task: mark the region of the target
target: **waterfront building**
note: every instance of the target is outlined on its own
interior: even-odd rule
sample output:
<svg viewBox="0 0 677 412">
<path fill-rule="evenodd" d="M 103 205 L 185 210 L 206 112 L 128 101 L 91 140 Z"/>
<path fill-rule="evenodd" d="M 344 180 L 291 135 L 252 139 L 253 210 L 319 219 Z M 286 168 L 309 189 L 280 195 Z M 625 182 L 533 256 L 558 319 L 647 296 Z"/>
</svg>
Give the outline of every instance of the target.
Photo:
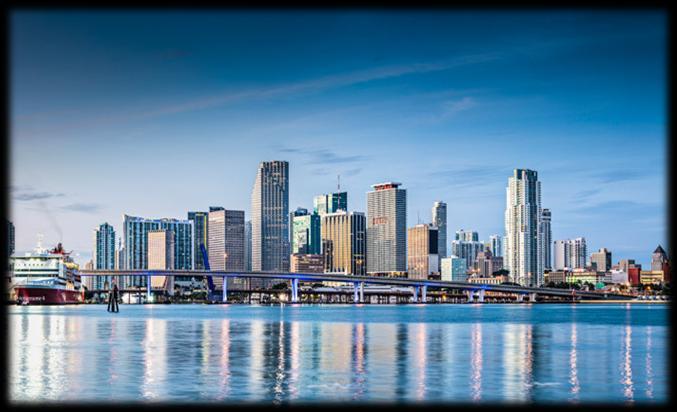
<svg viewBox="0 0 677 412">
<path fill-rule="evenodd" d="M 324 256 L 321 254 L 303 254 L 297 253 L 291 255 L 290 264 L 292 274 L 293 273 L 324 273 Z"/>
<path fill-rule="evenodd" d="M 7 256 L 9 257 L 13 255 L 15 250 L 15 229 L 14 225 L 11 221 L 7 220 L 6 219 L 8 238 L 8 252 Z"/>
<path fill-rule="evenodd" d="M 315 213 L 322 217 L 327 214 L 334 213 L 340 211 L 347 211 L 348 201 L 347 196 L 347 192 L 335 192 L 337 193 L 332 193 L 315 196 L 313 200 L 314 212 Z"/>
<path fill-rule="evenodd" d="M 204 259 L 201 248 L 203 246 L 208 253 L 208 212 L 196 211 L 189 211 L 187 215 L 188 219 L 193 222 L 193 269 L 196 270 L 205 270 Z"/>
<path fill-rule="evenodd" d="M 93 268 L 99 270 L 111 270 L 115 269 L 115 232 L 113 227 L 107 223 L 104 223 L 94 230 Z M 106 285 L 110 285 L 112 280 L 110 276 L 96 276 L 93 280 L 91 287 L 98 290 L 108 289 Z"/>
<path fill-rule="evenodd" d="M 174 270 L 174 260 L 175 236 L 173 230 L 164 229 L 148 230 L 148 269 L 153 270 Z M 174 285 L 174 276 L 155 276 L 151 278 L 151 286 L 154 288 L 163 288 L 169 291 L 170 295 L 173 295 Z"/>
<path fill-rule="evenodd" d="M 577 269 L 583 269 L 586 267 L 587 255 L 587 250 L 585 238 L 581 237 L 575 239 L 557 240 L 554 243 L 554 270 Z"/>
<path fill-rule="evenodd" d="M 291 225 L 290 234 L 291 254 L 321 254 L 321 219 L 319 214 L 315 213 L 309 214 L 306 208 L 298 208 L 290 214 L 290 221 Z"/>
<path fill-rule="evenodd" d="M 498 257 L 502 257 L 503 255 L 503 237 L 497 234 L 495 234 L 490 236 L 489 247 L 493 256 Z"/>
<path fill-rule="evenodd" d="M 366 218 L 364 214 L 359 212 L 352 212 L 341 211 L 334 213 L 326 214 L 322 219 L 321 231 L 322 247 L 322 254 L 324 258 L 324 272 L 329 273 L 338 273 L 356 275 L 365 275 L 368 262 L 366 254 L 367 239 L 366 224 Z"/>
<path fill-rule="evenodd" d="M 470 242 L 478 242 L 479 240 L 478 232 L 474 231 L 467 231 L 463 229 L 461 229 L 456 231 L 455 236 L 455 240 L 459 241 Z"/>
<path fill-rule="evenodd" d="M 227 210 L 222 207 L 210 207 L 208 218 L 208 248 L 210 269 L 213 271 L 221 271 L 236 272 L 245 270 L 245 234 L 244 211 L 238 210 Z M 234 278 L 228 278 L 228 289 L 235 288 L 244 288 L 246 285 L 246 279 Z M 220 289 L 223 285 L 223 279 L 217 275 L 213 280 L 215 287 Z"/>
<path fill-rule="evenodd" d="M 612 255 L 610 251 L 605 248 L 602 248 L 597 252 L 592 253 L 590 258 L 591 264 L 594 270 L 601 271 L 605 272 L 611 270 L 612 263 Z"/>
<path fill-rule="evenodd" d="M 406 216 L 406 190 L 399 187 L 402 183 L 387 182 L 372 185 L 373 191 L 367 192 L 367 271 L 370 275 L 393 276 L 405 276 L 407 263 L 406 250 L 407 235 Z"/>
<path fill-rule="evenodd" d="M 466 260 L 457 256 L 452 255 L 451 257 L 441 259 L 441 280 L 446 281 L 456 281 L 463 282 L 467 280 L 467 271 Z"/>
<path fill-rule="evenodd" d="M 408 229 L 407 253 L 408 265 L 408 278 L 413 279 L 420 279 L 439 278 L 438 232 L 438 228 L 434 226 L 426 224 L 419 224 Z"/>
<path fill-rule="evenodd" d="M 664 274 L 663 270 L 659 270 L 655 271 L 654 270 L 650 271 L 640 271 L 640 283 L 643 285 L 656 285 L 664 283 Z"/>
<path fill-rule="evenodd" d="M 159 219 L 150 219 L 125 215 L 123 215 L 123 235 L 125 268 L 131 270 L 148 268 L 148 232 L 152 230 L 164 229 L 174 232 L 174 268 L 181 270 L 189 270 L 193 268 L 193 222 L 189 220 L 182 220 L 165 218 Z M 146 277 L 129 277 L 127 285 L 134 287 L 146 287 Z M 176 280 L 177 284 L 182 280 L 177 277 Z"/>
<path fill-rule="evenodd" d="M 641 264 L 636 264 L 632 263 L 634 264 L 629 264 L 627 268 L 628 278 L 629 281 L 631 286 L 636 287 L 640 285 L 641 283 L 640 274 L 641 276 L 641 268 L 642 270 Z"/>
<path fill-rule="evenodd" d="M 272 271 L 289 272 L 290 249 L 289 240 L 289 165 L 287 161 L 263 161 L 259 165 L 251 196 L 252 226 L 252 271 Z M 268 286 L 272 282 L 264 282 L 252 279 L 252 285 Z"/>
<path fill-rule="evenodd" d="M 620 259 L 618 266 L 618 270 L 625 272 L 628 272 L 628 269 L 632 266 L 636 264 L 635 260 L 633 259 L 622 259 L 621 261 Z"/>
<path fill-rule="evenodd" d="M 550 209 L 544 208 L 541 213 L 539 222 L 540 228 L 539 232 L 541 244 L 540 247 L 542 259 L 543 263 L 542 262 L 543 271 L 547 271 L 552 270 L 552 240 L 551 217 L 551 213 Z"/>
<path fill-rule="evenodd" d="M 251 251 L 252 243 L 252 229 L 251 220 L 245 221 L 245 271 L 252 271 L 252 255 Z"/>
<path fill-rule="evenodd" d="M 536 171 L 524 169 L 514 169 L 513 176 L 509 177 L 506 192 L 505 231 L 506 235 L 504 256 L 506 268 L 512 281 L 525 286 L 540 286 L 543 282 L 543 262 L 539 247 L 540 238 L 541 198 L 541 185 Z"/>
<path fill-rule="evenodd" d="M 545 278 L 546 282 L 554 282 L 555 284 L 562 283 L 567 283 L 572 284 L 576 283 L 580 284 L 589 283 L 595 285 L 602 283 L 610 283 L 614 280 L 611 272 L 593 271 L 582 269 L 576 269 L 572 270 L 566 269 L 568 270 L 556 270 L 545 274 Z"/>
<path fill-rule="evenodd" d="M 465 259 L 466 263 L 466 268 L 472 268 L 479 252 L 483 251 L 485 247 L 484 243 L 480 241 L 464 240 L 465 239 L 471 239 L 476 237 L 471 235 L 469 236 L 459 236 L 459 239 L 456 239 L 451 242 L 451 251 L 452 255 Z"/>
<path fill-rule="evenodd" d="M 438 228 L 438 254 L 440 258 L 447 258 L 447 204 L 442 201 L 435 201 L 432 208 L 432 225 Z"/>
<path fill-rule="evenodd" d="M 503 283 L 508 282 L 510 278 L 506 275 L 497 275 L 495 276 L 471 276 L 467 278 L 467 282 L 476 284 L 493 285 L 499 285 Z"/>
<path fill-rule="evenodd" d="M 474 263 L 474 267 L 478 275 L 482 277 L 489 277 L 493 276 L 493 273 L 503 268 L 503 258 L 501 257 L 494 256 L 489 248 L 479 252 Z"/>
<path fill-rule="evenodd" d="M 664 275 L 664 282 L 670 282 L 670 269 L 669 260 L 667 254 L 659 244 L 652 254 L 651 265 L 651 271 L 655 272 L 662 271 Z"/>
<path fill-rule="evenodd" d="M 611 276 L 611 282 L 615 284 L 628 284 L 629 282 L 628 273 L 617 269 L 611 269 L 609 272 Z"/>
</svg>

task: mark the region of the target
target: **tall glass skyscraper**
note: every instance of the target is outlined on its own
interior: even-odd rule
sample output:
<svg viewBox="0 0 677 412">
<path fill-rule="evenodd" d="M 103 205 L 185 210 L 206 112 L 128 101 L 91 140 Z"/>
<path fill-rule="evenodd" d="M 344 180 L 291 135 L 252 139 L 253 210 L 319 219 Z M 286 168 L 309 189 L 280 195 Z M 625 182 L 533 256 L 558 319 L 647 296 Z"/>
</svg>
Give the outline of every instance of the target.
<svg viewBox="0 0 677 412">
<path fill-rule="evenodd" d="M 288 272 L 290 255 L 289 238 L 289 165 L 287 161 L 265 161 L 260 163 L 252 191 L 251 204 L 252 218 L 252 271 L 273 271 Z"/>
<path fill-rule="evenodd" d="M 435 201 L 432 208 L 432 224 L 438 228 L 438 252 L 440 259 L 447 257 L 447 203 L 440 201 Z"/>
<path fill-rule="evenodd" d="M 540 223 L 540 229 L 539 231 L 541 243 L 540 247 L 541 253 L 543 270 L 552 270 L 552 242 L 551 219 L 551 211 L 548 209 L 542 209 Z"/>
<path fill-rule="evenodd" d="M 251 251 L 252 245 L 252 225 L 250 220 L 245 222 L 245 271 L 252 271 L 252 255 Z"/>
<path fill-rule="evenodd" d="M 94 239 L 93 268 L 99 270 L 111 270 L 115 269 L 115 232 L 113 227 L 107 223 L 103 223 L 98 228 L 94 230 Z M 96 276 L 93 281 L 92 287 L 98 290 L 102 290 L 111 286 L 111 276 Z"/>
<path fill-rule="evenodd" d="M 498 257 L 502 257 L 503 255 L 503 237 L 497 234 L 493 235 L 491 235 L 490 238 L 489 247 L 491 251 L 493 256 Z"/>
<path fill-rule="evenodd" d="M 406 195 L 406 189 L 399 189 L 401 183 L 388 182 L 371 185 L 375 189 L 367 194 L 367 273 L 373 275 L 400 276 L 406 276 L 407 257 Z"/>
<path fill-rule="evenodd" d="M 539 245 L 543 242 L 540 238 L 541 196 L 541 187 L 536 171 L 524 169 L 515 169 L 513 175 L 509 177 L 506 192 L 505 226 L 506 238 L 504 255 L 506 268 L 512 281 L 525 286 L 540 286 L 543 282 L 543 261 Z"/>
<path fill-rule="evenodd" d="M 211 207 L 209 212 L 208 223 L 209 230 L 208 247 L 210 269 L 213 271 L 232 271 L 236 272 L 245 270 L 245 232 L 244 211 L 232 210 L 228 210 L 218 207 Z M 239 279 L 228 278 L 228 288 L 236 285 L 243 286 L 245 283 L 245 279 Z M 220 289 L 223 285 L 223 279 L 217 276 L 213 280 L 216 287 Z"/>
<path fill-rule="evenodd" d="M 314 212 L 318 214 L 321 217 L 327 214 L 341 211 L 347 211 L 347 191 L 327 194 L 319 195 L 314 198 Z"/>
<path fill-rule="evenodd" d="M 194 270 L 205 270 L 204 260 L 202 254 L 200 246 L 203 244 L 208 253 L 208 212 L 194 211 L 190 211 L 188 214 L 188 220 L 193 221 L 193 264 Z"/>
<path fill-rule="evenodd" d="M 290 234 L 291 254 L 321 254 L 321 241 L 320 237 L 321 225 L 321 221 L 320 216 L 316 213 L 309 214 L 307 209 L 297 208 L 298 209 L 290 214 L 290 219 L 291 227 Z"/>
<path fill-rule="evenodd" d="M 125 253 L 125 261 L 126 269 L 148 269 L 148 232 L 152 230 L 165 229 L 174 232 L 175 247 L 174 252 L 174 268 L 189 270 L 193 268 L 193 222 L 189 220 L 170 219 L 166 218 L 158 219 L 149 219 L 123 215 L 123 237 Z M 128 285 L 138 287 L 146 287 L 146 277 L 130 277 Z"/>
<path fill-rule="evenodd" d="M 339 273 L 357 275 L 366 275 L 366 219 L 364 213 L 341 211 L 334 213 L 326 214 L 322 219 L 322 238 L 325 273 Z"/>
</svg>

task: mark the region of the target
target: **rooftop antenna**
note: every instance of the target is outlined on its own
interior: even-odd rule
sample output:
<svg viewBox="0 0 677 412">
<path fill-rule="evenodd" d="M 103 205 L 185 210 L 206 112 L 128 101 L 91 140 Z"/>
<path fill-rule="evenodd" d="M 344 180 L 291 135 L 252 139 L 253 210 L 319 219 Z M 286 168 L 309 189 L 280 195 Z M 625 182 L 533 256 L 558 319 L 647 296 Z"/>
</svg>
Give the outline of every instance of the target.
<svg viewBox="0 0 677 412">
<path fill-rule="evenodd" d="M 339 193 L 340 191 L 340 173 L 337 177 L 338 182 L 337 183 L 337 189 Z"/>
<path fill-rule="evenodd" d="M 417 224 L 420 224 L 421 223 L 420 218 L 420 211 L 417 210 Z"/>
</svg>

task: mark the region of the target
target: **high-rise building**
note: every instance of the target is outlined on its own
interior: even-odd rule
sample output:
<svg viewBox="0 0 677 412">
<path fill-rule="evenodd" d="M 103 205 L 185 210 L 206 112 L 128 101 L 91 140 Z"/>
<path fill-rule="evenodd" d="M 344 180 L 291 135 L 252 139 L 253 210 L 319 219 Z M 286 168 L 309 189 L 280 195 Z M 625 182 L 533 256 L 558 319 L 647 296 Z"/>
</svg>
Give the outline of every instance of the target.
<svg viewBox="0 0 677 412">
<path fill-rule="evenodd" d="M 408 278 L 415 279 L 421 279 L 438 278 L 439 274 L 438 236 L 438 228 L 434 226 L 426 224 L 419 224 L 408 229 L 407 253 L 408 265 Z"/>
<path fill-rule="evenodd" d="M 466 260 L 453 255 L 449 257 L 441 259 L 441 280 L 446 281 L 452 281 L 465 282 L 467 279 L 467 273 Z"/>
<path fill-rule="evenodd" d="M 94 229 L 94 234 L 93 267 L 98 270 L 110 270 L 115 269 L 115 232 L 113 227 L 107 223 L 103 223 L 98 228 Z M 102 290 L 107 289 L 111 284 L 112 280 L 111 276 L 97 276 L 93 279 L 92 286 L 93 289 Z"/>
<path fill-rule="evenodd" d="M 459 240 L 462 239 L 471 239 L 476 238 L 471 235 L 469 236 L 459 236 L 459 239 L 455 239 L 451 243 L 451 254 L 457 257 L 465 259 L 466 264 L 466 268 L 472 268 L 477 256 L 479 252 L 483 251 L 485 247 L 484 243 L 480 241 L 464 240 Z"/>
<path fill-rule="evenodd" d="M 219 271 L 236 272 L 245 270 L 245 232 L 244 211 L 232 210 L 227 210 L 221 207 L 211 207 L 208 216 L 208 225 L 209 229 L 208 238 L 208 248 L 210 269 L 213 271 Z M 228 278 L 228 289 L 246 286 L 246 279 L 242 278 Z M 214 285 L 218 288 L 222 288 L 223 284 L 223 278 L 217 276 L 213 278 Z"/>
<path fill-rule="evenodd" d="M 294 273 L 324 273 L 324 259 L 323 255 L 319 254 L 292 254 L 290 262 L 291 272 Z"/>
<path fill-rule="evenodd" d="M 367 193 L 367 272 L 371 275 L 402 276 L 406 274 L 407 257 L 406 242 L 407 233 L 406 218 L 406 189 L 399 188 L 400 183 L 388 182 L 372 185 L 374 190 Z"/>
<path fill-rule="evenodd" d="M 622 272 L 628 273 L 628 269 L 636 265 L 636 263 L 634 259 L 624 259 L 619 261 L 619 270 Z"/>
<path fill-rule="evenodd" d="M 475 242 L 479 241 L 479 239 L 478 232 L 474 231 L 467 231 L 463 229 L 461 229 L 455 232 L 455 240 L 469 242 Z"/>
<path fill-rule="evenodd" d="M 313 201 L 314 207 L 314 213 L 315 213 L 322 217 L 327 214 L 342 211 L 347 211 L 348 201 L 347 196 L 347 192 L 338 192 L 336 193 L 324 194 L 316 196 Z"/>
<path fill-rule="evenodd" d="M 321 219 L 319 214 L 315 213 L 309 214 L 306 208 L 296 208 L 298 209 L 290 214 L 290 219 L 291 227 L 290 234 L 291 254 L 321 254 L 321 242 L 320 233 Z"/>
<path fill-rule="evenodd" d="M 148 240 L 148 269 L 153 270 L 174 270 L 174 261 L 175 235 L 173 231 L 168 229 L 156 229 L 154 230 L 149 230 L 147 234 Z M 173 294 L 174 284 L 174 276 L 155 276 L 151 278 L 151 286 L 154 288 L 164 288 Z"/>
<path fill-rule="evenodd" d="M 13 255 L 15 250 L 15 229 L 14 224 L 10 221 L 6 220 L 7 225 L 8 239 L 8 257 Z"/>
<path fill-rule="evenodd" d="M 202 245 L 208 253 L 208 212 L 196 211 L 188 211 L 188 220 L 193 221 L 193 262 L 194 270 L 205 270 L 204 260 L 201 248 Z"/>
<path fill-rule="evenodd" d="M 169 218 L 153 219 L 123 215 L 123 238 L 125 254 L 125 269 L 148 269 L 148 231 L 162 229 L 173 231 L 174 235 L 174 268 L 181 270 L 189 270 L 193 268 L 193 222 L 189 220 L 167 219 Z M 129 277 L 127 285 L 135 287 L 146 287 L 146 277 Z M 175 280 L 178 284 L 181 280 L 178 276 Z"/>
<path fill-rule="evenodd" d="M 493 235 L 491 235 L 490 238 L 489 247 L 491 251 L 493 256 L 498 257 L 502 257 L 503 255 L 503 237 L 497 234 Z"/>
<path fill-rule="evenodd" d="M 540 223 L 540 234 L 541 244 L 540 248 L 543 261 L 543 270 L 552 270 L 552 241 L 551 218 L 551 213 L 550 209 L 542 209 Z"/>
<path fill-rule="evenodd" d="M 122 245 L 122 237 L 118 237 L 118 248 L 116 252 L 115 261 L 115 269 L 118 270 L 124 270 L 126 269 L 125 260 L 125 250 L 123 246 Z"/>
<path fill-rule="evenodd" d="M 438 235 L 439 239 L 438 248 L 438 254 L 441 259 L 447 257 L 447 204 L 442 201 L 435 201 L 432 208 L 432 224 L 438 228 Z"/>
<path fill-rule="evenodd" d="M 252 214 L 252 271 L 271 271 L 288 272 L 290 255 L 289 234 L 289 165 L 287 161 L 265 161 L 260 163 L 252 192 L 251 206 Z M 265 286 L 272 282 L 263 282 Z"/>
<path fill-rule="evenodd" d="M 670 264 L 668 256 L 664 249 L 659 245 L 654 251 L 652 255 L 651 266 L 652 271 L 663 271 L 663 282 L 668 283 L 671 281 L 671 275 Z"/>
<path fill-rule="evenodd" d="M 499 256 L 494 256 L 489 248 L 488 248 L 478 253 L 476 259 L 474 263 L 474 267 L 477 273 L 481 277 L 489 277 L 493 276 L 493 273 L 503 268 L 503 258 Z"/>
<path fill-rule="evenodd" d="M 611 252 L 605 248 L 602 248 L 597 252 L 592 253 L 590 258 L 591 264 L 594 268 L 594 270 L 606 272 L 611 270 L 612 262 L 612 256 Z"/>
<path fill-rule="evenodd" d="M 358 212 L 352 212 L 341 211 L 334 213 L 327 214 L 322 218 L 321 235 L 323 248 L 322 252 L 325 264 L 325 272 L 358 275 L 365 275 L 368 262 L 366 254 L 367 238 L 365 214 Z"/>
<path fill-rule="evenodd" d="M 252 250 L 251 252 L 252 244 L 252 228 L 251 221 L 249 220 L 245 222 L 245 271 L 252 271 Z"/>
<path fill-rule="evenodd" d="M 513 176 L 509 177 L 506 192 L 505 230 L 506 235 L 504 251 L 505 266 L 509 272 L 510 280 L 524 286 L 539 286 L 543 284 L 543 261 L 539 244 L 542 240 L 539 231 L 539 223 L 541 215 L 541 187 L 536 171 L 524 169 L 514 169 Z"/>
<path fill-rule="evenodd" d="M 554 269 L 559 271 L 563 270 L 578 269 L 585 268 L 587 259 L 587 250 L 585 238 L 579 237 L 581 238 L 562 240 L 556 240 L 554 243 Z"/>
</svg>

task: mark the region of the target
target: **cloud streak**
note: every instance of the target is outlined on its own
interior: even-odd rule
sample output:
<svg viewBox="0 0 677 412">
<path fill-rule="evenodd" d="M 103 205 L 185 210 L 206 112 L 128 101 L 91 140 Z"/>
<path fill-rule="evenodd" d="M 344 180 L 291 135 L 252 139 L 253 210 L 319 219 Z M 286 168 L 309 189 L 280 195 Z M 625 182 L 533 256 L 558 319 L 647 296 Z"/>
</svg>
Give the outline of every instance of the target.
<svg viewBox="0 0 677 412">
<path fill-rule="evenodd" d="M 71 204 L 65 205 L 58 207 L 58 209 L 69 212 L 76 212 L 92 214 L 97 213 L 102 210 L 102 205 L 93 203 L 73 203 Z"/>
<path fill-rule="evenodd" d="M 43 200 L 56 197 L 61 197 L 66 196 L 62 193 L 57 193 L 41 191 L 35 191 L 31 189 L 27 188 L 21 188 L 13 187 L 10 189 L 14 192 L 18 191 L 22 193 L 16 193 L 12 196 L 15 200 L 28 202 L 32 201 Z"/>
</svg>

